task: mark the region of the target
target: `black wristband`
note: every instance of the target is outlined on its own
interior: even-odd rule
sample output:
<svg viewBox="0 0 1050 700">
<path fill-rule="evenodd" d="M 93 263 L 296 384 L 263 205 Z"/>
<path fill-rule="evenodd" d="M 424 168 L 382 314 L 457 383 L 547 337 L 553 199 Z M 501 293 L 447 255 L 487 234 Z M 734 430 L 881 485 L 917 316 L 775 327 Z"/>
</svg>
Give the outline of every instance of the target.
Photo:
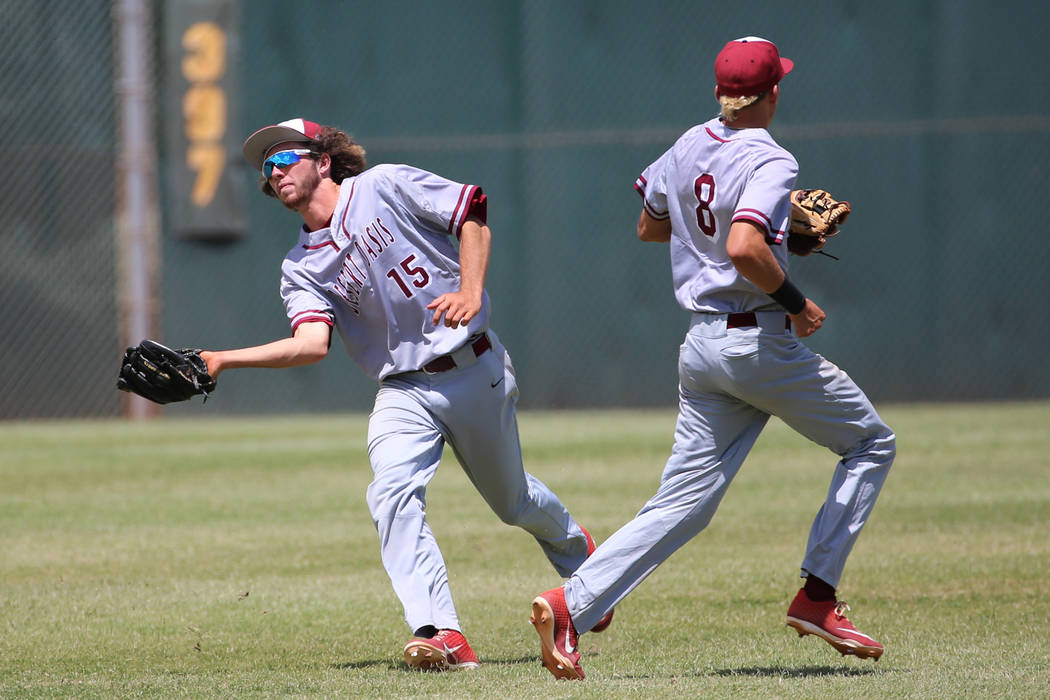
<svg viewBox="0 0 1050 700">
<path fill-rule="evenodd" d="M 802 311 L 806 303 L 806 298 L 796 286 L 786 277 L 780 287 L 775 291 L 769 294 L 771 298 L 785 308 L 789 314 L 796 314 Z"/>
</svg>

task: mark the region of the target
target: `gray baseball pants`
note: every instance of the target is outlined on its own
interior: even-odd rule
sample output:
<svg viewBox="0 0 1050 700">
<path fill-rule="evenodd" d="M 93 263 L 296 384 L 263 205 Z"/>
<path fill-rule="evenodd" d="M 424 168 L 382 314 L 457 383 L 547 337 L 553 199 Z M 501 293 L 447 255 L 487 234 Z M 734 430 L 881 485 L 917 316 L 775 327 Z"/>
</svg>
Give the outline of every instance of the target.
<svg viewBox="0 0 1050 700">
<path fill-rule="evenodd" d="M 836 587 L 847 558 L 872 509 L 895 455 L 895 436 L 848 374 L 802 344 L 786 327 L 783 312 L 759 312 L 755 328 L 728 328 L 726 314 L 696 314 L 679 352 L 680 404 L 673 449 L 664 469 L 658 491 L 630 521 L 599 546 L 565 584 L 567 605 L 577 630 L 587 631 L 667 558 L 707 526 L 731 482 L 770 417 L 775 415 L 796 431 L 840 456 L 824 504 L 815 515 L 801 567 L 803 575 L 812 574 Z"/>
<path fill-rule="evenodd" d="M 468 365 L 433 375 L 421 371 L 394 375 L 381 381 L 369 423 L 368 448 L 374 479 L 367 491 L 367 502 L 379 535 L 382 560 L 412 631 L 429 624 L 441 629 L 461 629 L 451 595 L 445 561 L 425 517 L 427 485 L 436 473 L 446 442 L 452 447 L 466 475 L 499 519 L 532 534 L 557 572 L 565 578 L 587 557 L 586 536 L 557 497 L 544 483 L 524 471 L 516 417 L 517 385 L 509 355 L 492 331 L 487 331 L 493 347 Z"/>
</svg>

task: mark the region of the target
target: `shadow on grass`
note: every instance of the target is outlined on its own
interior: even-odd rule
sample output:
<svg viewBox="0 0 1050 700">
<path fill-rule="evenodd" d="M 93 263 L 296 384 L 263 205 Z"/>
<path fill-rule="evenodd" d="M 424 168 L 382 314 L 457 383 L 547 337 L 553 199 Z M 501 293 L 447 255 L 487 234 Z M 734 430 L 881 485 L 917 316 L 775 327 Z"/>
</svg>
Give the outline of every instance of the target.
<svg viewBox="0 0 1050 700">
<path fill-rule="evenodd" d="M 404 662 L 387 659 L 374 659 L 349 662 L 340 662 L 329 664 L 330 668 L 338 670 L 357 670 L 371 668 L 384 667 L 392 671 L 419 672 L 410 668 Z M 538 654 L 515 658 L 496 658 L 480 657 L 480 661 L 483 666 L 488 664 L 497 665 L 535 664 L 542 667 L 542 659 Z"/>
<path fill-rule="evenodd" d="M 390 670 L 407 669 L 407 666 L 402 662 L 395 662 L 388 658 L 384 659 L 364 660 L 350 662 L 334 663 L 330 664 L 330 668 L 338 670 L 355 670 L 376 667 L 385 667 Z"/>
<path fill-rule="evenodd" d="M 871 666 L 865 667 L 833 666 L 822 665 L 818 666 L 791 667 L 783 666 L 751 667 L 721 669 L 713 671 L 710 675 L 727 677 L 740 676 L 795 678 L 803 678 L 823 676 L 840 676 L 844 677 L 873 675 L 883 672 Z"/>
<path fill-rule="evenodd" d="M 700 672 L 683 674 L 695 676 L 745 677 L 806 678 L 827 676 L 850 677 L 872 676 L 886 671 L 872 666 L 858 667 L 821 665 L 796 667 L 786 666 L 757 666 L 720 669 L 706 673 Z M 356 670 L 379 667 L 392 671 L 411 673 L 420 673 L 402 662 L 389 659 L 374 659 L 330 664 L 331 668 L 339 670 Z M 536 665 L 542 669 L 542 659 L 535 655 L 513 658 L 480 658 L 482 665 Z M 629 676 L 636 678 L 646 678 L 654 676 Z"/>
</svg>

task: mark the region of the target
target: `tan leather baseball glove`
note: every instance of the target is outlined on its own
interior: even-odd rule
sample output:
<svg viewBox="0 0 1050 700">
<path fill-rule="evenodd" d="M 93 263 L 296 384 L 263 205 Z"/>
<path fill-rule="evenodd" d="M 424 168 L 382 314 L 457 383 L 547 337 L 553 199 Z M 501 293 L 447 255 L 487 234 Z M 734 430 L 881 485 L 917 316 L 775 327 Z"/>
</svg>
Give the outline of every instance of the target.
<svg viewBox="0 0 1050 700">
<path fill-rule="evenodd" d="M 838 233 L 840 224 L 844 222 L 851 211 L 849 202 L 836 200 L 827 191 L 820 189 L 792 190 L 790 197 L 792 208 L 788 248 L 791 253 L 801 256 L 805 256 L 822 249 L 828 239 Z"/>
</svg>

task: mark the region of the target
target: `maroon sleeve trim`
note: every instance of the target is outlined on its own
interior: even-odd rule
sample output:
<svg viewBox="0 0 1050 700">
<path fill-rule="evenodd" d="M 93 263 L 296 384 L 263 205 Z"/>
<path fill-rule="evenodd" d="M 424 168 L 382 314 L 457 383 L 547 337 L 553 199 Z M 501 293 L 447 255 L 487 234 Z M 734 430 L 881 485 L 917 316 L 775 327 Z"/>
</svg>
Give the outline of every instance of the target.
<svg viewBox="0 0 1050 700">
<path fill-rule="evenodd" d="M 463 224 L 472 216 L 478 218 L 483 224 L 487 223 L 487 197 L 480 186 L 464 185 L 450 221 L 449 228 L 450 235 L 454 235 L 459 239 Z"/>
<path fill-rule="evenodd" d="M 772 245 L 778 245 L 782 244 L 785 237 L 785 231 L 775 231 L 771 224 L 771 220 L 764 213 L 757 210 L 749 209 L 742 209 L 737 212 L 733 219 L 733 222 L 740 220 L 749 222 L 754 224 L 764 231 L 767 244 Z"/>
<path fill-rule="evenodd" d="M 764 230 L 769 231 L 771 227 L 771 222 L 770 218 L 760 211 L 752 209 L 741 209 L 736 212 L 733 219 L 734 222 L 738 220 L 745 220 L 758 223 Z"/>
<path fill-rule="evenodd" d="M 658 220 L 665 220 L 669 219 L 669 212 L 660 213 L 653 209 L 651 205 L 647 201 L 643 199 L 643 207 L 647 214 L 652 218 Z"/>
<path fill-rule="evenodd" d="M 643 198 L 643 208 L 650 217 L 659 220 L 664 220 L 669 219 L 669 212 L 659 212 L 645 199 L 645 187 L 647 183 L 646 179 L 641 175 L 635 180 L 634 188 L 638 194 Z"/>
<path fill-rule="evenodd" d="M 293 334 L 298 327 L 300 325 L 307 322 L 323 322 L 331 328 L 335 326 L 330 316 L 316 315 L 314 316 L 305 316 L 300 318 L 296 318 L 292 324 L 291 327 Z"/>
</svg>

